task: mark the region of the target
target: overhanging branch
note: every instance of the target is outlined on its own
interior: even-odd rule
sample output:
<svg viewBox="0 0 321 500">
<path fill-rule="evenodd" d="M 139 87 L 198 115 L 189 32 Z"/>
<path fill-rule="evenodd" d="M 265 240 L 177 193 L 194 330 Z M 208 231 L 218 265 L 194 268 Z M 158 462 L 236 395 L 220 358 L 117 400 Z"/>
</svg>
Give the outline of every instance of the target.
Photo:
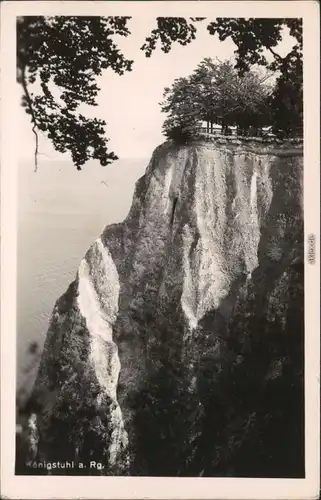
<svg viewBox="0 0 321 500">
<path fill-rule="evenodd" d="M 30 112 L 31 118 L 31 120 L 33 124 L 32 130 L 35 135 L 35 141 L 36 139 L 34 158 L 35 156 L 35 167 L 34 171 L 37 172 L 38 164 L 38 157 L 39 139 L 38 134 L 36 130 L 37 126 L 36 118 L 34 113 L 32 100 L 28 89 L 26 78 L 26 67 L 24 66 L 22 70 L 22 77 L 21 81 L 24 92 L 26 99 L 27 105 Z"/>
<path fill-rule="evenodd" d="M 267 48 L 273 55 L 278 61 L 283 61 L 283 58 L 278 54 L 270 47 L 268 46 Z"/>
<path fill-rule="evenodd" d="M 34 123 L 32 130 L 35 135 L 35 140 L 36 142 L 34 155 L 35 159 L 35 167 L 34 171 L 37 172 L 38 164 L 38 152 L 39 140 L 38 135 L 36 129 L 36 124 Z"/>
</svg>

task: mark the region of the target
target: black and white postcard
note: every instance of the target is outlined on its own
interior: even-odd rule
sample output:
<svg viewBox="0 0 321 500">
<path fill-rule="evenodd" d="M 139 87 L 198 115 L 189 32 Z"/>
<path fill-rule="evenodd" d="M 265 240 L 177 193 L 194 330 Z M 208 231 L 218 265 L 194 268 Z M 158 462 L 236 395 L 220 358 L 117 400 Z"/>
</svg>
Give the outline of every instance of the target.
<svg viewBox="0 0 321 500">
<path fill-rule="evenodd" d="M 305 499 L 318 497 L 320 472 L 319 393 L 320 274 L 319 230 L 320 174 L 319 151 L 319 3 L 310 1 L 225 1 L 3 2 L 1 20 L 1 376 L 1 471 L 4 499 L 120 498 L 183 499 Z"/>
</svg>

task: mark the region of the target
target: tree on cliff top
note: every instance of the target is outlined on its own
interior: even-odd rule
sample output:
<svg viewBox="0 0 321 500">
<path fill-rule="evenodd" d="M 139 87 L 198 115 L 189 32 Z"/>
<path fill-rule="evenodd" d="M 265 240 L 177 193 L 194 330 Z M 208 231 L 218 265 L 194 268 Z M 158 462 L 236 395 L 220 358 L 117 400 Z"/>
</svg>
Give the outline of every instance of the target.
<svg viewBox="0 0 321 500">
<path fill-rule="evenodd" d="M 231 61 L 214 61 L 208 58 L 203 60 L 189 78 L 180 78 L 175 81 L 171 88 L 165 88 L 164 95 L 164 100 L 161 104 L 163 112 L 168 113 L 169 117 L 165 122 L 163 128 L 165 135 L 175 140 L 185 138 L 188 130 L 188 137 L 192 136 L 200 121 L 206 121 L 211 129 L 214 124 L 220 124 L 224 130 L 230 125 L 237 125 L 240 130 L 248 130 L 251 126 L 260 127 L 270 124 L 270 112 L 268 99 L 272 91 L 272 87 L 265 82 L 269 74 L 263 76 L 251 70 L 240 76 Z M 190 130 L 193 123 L 194 129 Z"/>
<path fill-rule="evenodd" d="M 273 127 L 273 131 L 278 135 L 302 134 L 303 130 L 303 92 L 302 69 L 302 57 L 293 54 L 288 60 L 286 70 L 278 78 L 272 96 L 271 103 L 271 107 Z"/>
<path fill-rule="evenodd" d="M 76 17 L 55 16 L 57 17 L 30 16 L 17 19 L 17 53 L 18 79 L 23 89 L 23 105 L 30 116 L 33 130 L 36 139 L 35 158 L 35 169 L 37 165 L 38 141 L 38 130 L 45 132 L 58 152 L 70 152 L 74 163 L 78 170 L 89 158 L 98 159 L 102 165 L 107 165 L 118 157 L 107 148 L 108 139 L 105 134 L 105 121 L 87 118 L 79 110 L 82 104 L 97 105 L 96 98 L 99 88 L 95 80 L 105 69 L 110 68 L 120 75 L 132 69 L 133 61 L 126 59 L 117 46 L 112 36 L 117 35 L 127 37 L 130 33 L 127 24 L 129 17 Z M 217 35 L 221 41 L 230 38 L 235 43 L 236 69 L 244 74 L 254 63 L 281 71 L 282 83 L 279 95 L 283 95 L 281 89 L 291 84 L 291 61 L 296 60 L 297 66 L 302 68 L 302 19 L 248 19 L 238 18 L 232 19 L 218 18 L 207 25 L 207 29 L 210 35 Z M 158 44 L 165 53 L 169 52 L 173 43 L 186 45 L 196 38 L 197 24 L 205 18 L 157 17 L 156 26 L 147 37 L 141 49 L 149 58 Z M 292 50 L 284 57 L 279 56 L 274 49 L 282 38 L 283 27 L 288 27 L 296 42 Z M 30 85 L 36 82 L 40 84 L 41 91 L 36 95 L 31 91 Z M 269 62 L 265 54 L 265 50 L 273 54 L 273 63 Z"/>
<path fill-rule="evenodd" d="M 200 118 L 200 101 L 201 103 L 200 87 L 196 85 L 191 84 L 190 78 L 177 78 L 174 82 L 171 88 L 165 88 L 164 95 L 164 102 L 161 104 L 163 112 L 168 113 L 168 117 L 163 124 L 163 130 L 166 135 L 175 140 L 175 142 L 182 143 L 186 142 L 192 138 L 194 134 Z"/>
</svg>

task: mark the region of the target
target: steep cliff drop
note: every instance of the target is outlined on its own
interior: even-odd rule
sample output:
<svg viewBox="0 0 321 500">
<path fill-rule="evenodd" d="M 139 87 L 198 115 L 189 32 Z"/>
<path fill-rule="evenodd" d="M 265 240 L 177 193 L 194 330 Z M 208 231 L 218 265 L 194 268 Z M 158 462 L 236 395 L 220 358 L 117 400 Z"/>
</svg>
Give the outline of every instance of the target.
<svg viewBox="0 0 321 500">
<path fill-rule="evenodd" d="M 303 224 L 302 184 L 303 180 L 302 140 L 269 143 L 260 140 L 228 139 L 199 140 L 180 146 L 166 143 L 156 149 L 144 176 L 138 180 L 130 213 L 123 223 L 107 227 L 82 260 L 75 280 L 55 305 L 32 398 L 29 422 L 30 462 L 74 462 L 73 470 L 53 469 L 44 472 L 54 474 L 82 474 L 168 476 L 219 476 L 304 477 L 303 358 L 304 335 Z"/>
</svg>

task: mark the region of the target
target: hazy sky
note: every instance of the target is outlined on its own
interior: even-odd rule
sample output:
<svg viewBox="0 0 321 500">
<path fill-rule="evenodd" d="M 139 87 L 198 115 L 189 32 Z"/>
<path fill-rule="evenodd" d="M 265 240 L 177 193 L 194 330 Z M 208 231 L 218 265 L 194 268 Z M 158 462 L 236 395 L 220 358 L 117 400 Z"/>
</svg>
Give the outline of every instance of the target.
<svg viewBox="0 0 321 500">
<path fill-rule="evenodd" d="M 231 57 L 235 49 L 234 43 L 229 40 L 220 42 L 216 36 L 209 35 L 206 29 L 206 22 L 199 23 L 196 39 L 191 44 L 184 46 L 175 43 L 170 53 L 165 54 L 158 48 L 153 54 L 151 58 L 146 58 L 140 48 L 146 36 L 155 25 L 154 18 L 132 18 L 129 22 L 131 33 L 128 38 L 118 37 L 120 47 L 127 58 L 134 60 L 133 71 L 120 76 L 116 74 L 111 70 L 107 70 L 99 80 L 101 91 L 98 97 L 98 107 L 87 107 L 87 115 L 101 117 L 107 122 L 107 131 L 110 138 L 109 146 L 121 158 L 149 157 L 157 145 L 164 141 L 161 130 L 165 115 L 161 113 L 159 103 L 162 99 L 164 87 L 170 86 L 175 78 L 189 75 L 204 57 L 216 57 L 223 59 Z M 34 152 L 34 136 L 31 129 L 28 117 L 21 108 L 19 114 L 19 154 L 22 159 L 32 159 Z M 49 141 L 42 135 L 40 139 L 40 160 L 45 158 L 68 159 L 68 154 L 59 154 L 52 149 Z M 281 54 L 287 52 L 289 47 L 293 45 L 293 38 L 286 34 L 277 51 Z"/>
</svg>

